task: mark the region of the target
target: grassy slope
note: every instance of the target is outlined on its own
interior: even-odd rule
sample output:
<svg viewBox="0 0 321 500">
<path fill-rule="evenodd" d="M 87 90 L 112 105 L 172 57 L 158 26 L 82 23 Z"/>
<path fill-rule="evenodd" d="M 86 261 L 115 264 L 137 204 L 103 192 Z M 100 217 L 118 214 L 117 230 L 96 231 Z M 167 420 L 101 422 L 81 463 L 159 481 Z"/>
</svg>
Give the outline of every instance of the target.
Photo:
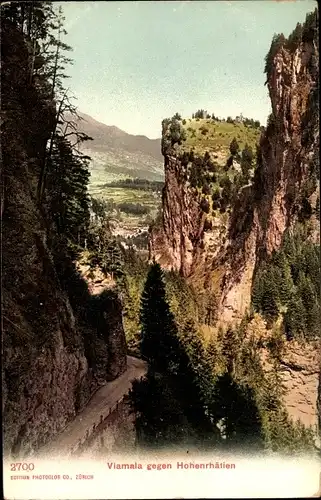
<svg viewBox="0 0 321 500">
<path fill-rule="evenodd" d="M 186 141 L 179 148 L 180 151 L 188 151 L 194 149 L 196 154 L 203 154 L 207 151 L 214 153 L 222 153 L 225 157 L 229 155 L 229 146 L 235 136 L 242 151 L 246 143 L 255 151 L 255 146 L 258 140 L 261 130 L 250 127 L 246 127 L 243 123 L 233 123 L 221 122 L 210 119 L 186 119 L 186 124 L 182 123 L 187 135 Z M 202 127 L 209 129 L 203 136 Z"/>
<path fill-rule="evenodd" d="M 204 155 L 205 151 L 209 151 L 215 161 L 219 164 L 224 165 L 227 159 L 230 154 L 229 149 L 230 144 L 235 136 L 242 151 L 246 143 L 255 151 L 255 146 L 258 140 L 260 134 L 260 130 L 249 127 L 245 127 L 243 123 L 230 123 L 208 119 L 186 119 L 184 125 L 181 121 L 186 132 L 187 138 L 177 150 L 179 152 L 194 150 L 195 154 Z M 117 204 L 126 202 L 135 204 L 139 203 L 150 208 L 151 211 L 148 217 L 155 217 L 161 202 L 161 196 L 148 191 L 138 190 L 134 190 L 127 188 L 105 186 L 109 182 L 131 176 L 120 172 L 116 174 L 117 166 L 112 169 L 102 165 L 96 165 L 96 168 L 92 169 L 89 189 L 90 193 L 93 197 L 107 200 L 112 200 Z M 146 225 L 146 216 L 129 215 L 121 212 L 121 221 L 125 226 L 133 228 Z M 230 171 L 228 174 L 233 181 L 234 172 Z M 202 126 L 209 130 L 205 134 L 202 133 Z"/>
</svg>

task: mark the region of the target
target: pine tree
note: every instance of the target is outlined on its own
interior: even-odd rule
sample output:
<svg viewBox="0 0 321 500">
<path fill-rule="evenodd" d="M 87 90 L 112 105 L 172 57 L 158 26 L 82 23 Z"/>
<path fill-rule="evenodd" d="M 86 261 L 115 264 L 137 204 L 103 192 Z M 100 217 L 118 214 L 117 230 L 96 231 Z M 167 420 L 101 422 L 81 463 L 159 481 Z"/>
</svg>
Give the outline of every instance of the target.
<svg viewBox="0 0 321 500">
<path fill-rule="evenodd" d="M 263 438 L 261 418 L 255 400 L 253 390 L 247 385 L 241 386 L 236 383 L 232 378 L 230 374 L 226 373 L 219 378 L 216 384 L 215 391 L 215 396 L 212 410 L 216 421 L 220 425 L 223 438 L 227 447 L 236 449 L 250 446 L 252 450 L 263 449 Z"/>
<path fill-rule="evenodd" d="M 264 71 L 267 75 L 267 77 L 270 73 L 272 68 L 273 62 L 275 56 L 282 46 L 286 43 L 286 39 L 282 32 L 281 34 L 275 34 L 273 37 L 269 51 L 265 58 L 265 66 Z"/>
<path fill-rule="evenodd" d="M 181 443 L 188 440 L 191 430 L 188 425 L 182 409 L 174 394 L 173 384 L 170 378 L 165 375 L 156 374 L 149 370 L 145 379 L 141 381 L 135 380 L 133 383 L 129 398 L 131 407 L 135 415 L 135 425 L 137 441 L 139 446 L 156 448 Z"/>
<path fill-rule="evenodd" d="M 232 156 L 234 156 L 238 154 L 239 150 L 239 145 L 235 137 L 234 137 L 231 143 L 230 144 L 230 152 Z"/>
<path fill-rule="evenodd" d="M 243 184 L 244 184 L 248 183 L 250 171 L 252 167 L 253 158 L 254 158 L 253 152 L 251 147 L 249 147 L 247 143 L 242 151 L 241 160 L 241 166 L 243 178 Z"/>
<path fill-rule="evenodd" d="M 200 397 L 204 403 L 208 402 L 211 396 L 213 383 L 214 382 L 211 367 L 207 359 L 207 353 L 202 339 L 197 330 L 193 320 L 188 320 L 185 324 L 180 334 L 180 339 L 182 347 L 187 356 L 187 358 L 193 372 L 193 377 L 198 385 L 200 390 Z"/>
<path fill-rule="evenodd" d="M 283 251 L 280 251 L 275 254 L 274 262 L 277 270 L 278 268 L 279 270 L 278 295 L 280 299 L 281 305 L 286 305 L 291 298 L 293 291 L 293 286 L 294 286 L 291 273 L 291 269 L 289 264 Z"/>
<path fill-rule="evenodd" d="M 313 285 L 316 294 L 318 295 L 320 291 L 320 246 L 311 244 L 312 243 L 307 243 L 305 247 L 304 255 L 305 253 L 306 273 L 308 277 L 309 277 Z"/>
<path fill-rule="evenodd" d="M 213 378 L 211 368 L 206 362 L 205 349 L 192 321 L 188 321 L 184 327 L 180 337 L 181 340 L 179 348 L 179 370 L 176 377 L 176 397 L 179 402 L 187 420 L 194 432 L 201 440 L 215 437 L 214 429 L 209 419 L 208 410 L 211 401 L 213 386 Z"/>
<path fill-rule="evenodd" d="M 289 50 L 294 51 L 297 46 L 301 43 L 302 39 L 303 28 L 301 23 L 297 23 L 296 27 L 289 36 L 286 44 L 289 49 Z"/>
<path fill-rule="evenodd" d="M 141 353 L 144 358 L 148 360 L 149 366 L 154 370 L 161 372 L 169 372 L 176 373 L 179 366 L 178 354 L 179 350 L 177 327 L 167 301 L 163 273 L 159 264 L 155 263 L 151 266 L 148 274 L 141 301 Z"/>
<path fill-rule="evenodd" d="M 271 288 L 267 287 L 264 292 L 262 296 L 262 301 L 261 303 L 262 311 L 265 317 L 270 321 L 271 321 L 275 320 L 278 314 L 278 307 L 275 296 L 276 296 L 275 290 L 273 286 L 273 289 L 271 283 Z"/>
<path fill-rule="evenodd" d="M 69 142 L 65 140 L 61 137 L 57 136 L 49 159 L 47 183 L 47 196 L 49 203 L 49 212 L 56 226 L 58 233 L 66 235 L 71 241 L 78 243 L 80 236 L 83 242 L 84 235 L 89 223 L 89 197 L 87 188 L 89 181 L 89 176 L 88 161 L 81 156 L 77 157 L 73 152 Z"/>
<path fill-rule="evenodd" d="M 295 295 L 290 302 L 284 317 L 285 330 L 288 338 L 297 338 L 299 339 L 304 337 L 304 333 L 306 330 L 306 311 L 303 304 L 301 297 Z"/>
<path fill-rule="evenodd" d="M 109 243 L 106 250 L 108 257 L 108 271 L 111 275 L 113 279 L 119 279 L 124 276 L 123 265 L 124 267 L 123 257 L 121 253 L 120 248 L 116 240 L 112 239 Z"/>
</svg>

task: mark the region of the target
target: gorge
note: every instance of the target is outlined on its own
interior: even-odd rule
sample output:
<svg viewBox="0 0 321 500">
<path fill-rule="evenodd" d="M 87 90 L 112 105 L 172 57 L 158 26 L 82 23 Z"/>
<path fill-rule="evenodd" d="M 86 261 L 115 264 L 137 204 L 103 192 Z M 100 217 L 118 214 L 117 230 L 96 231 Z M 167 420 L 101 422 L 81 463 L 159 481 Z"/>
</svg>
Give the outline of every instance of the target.
<svg viewBox="0 0 321 500">
<path fill-rule="evenodd" d="M 319 70 L 318 11 L 310 12 L 289 37 L 275 36 L 267 55 L 265 71 L 272 112 L 265 127 L 251 120 L 221 119 L 199 109 L 190 119 L 176 115 L 163 121 L 161 144 L 165 174 L 161 210 L 149 227 L 149 259 L 145 259 L 135 248 L 122 245 L 112 233 L 103 203 L 95 205 L 88 192 L 90 164 L 90 134 L 97 135 L 95 148 L 114 160 L 118 157 L 126 176 L 132 168 L 145 178 L 148 191 L 163 182 L 158 151 L 159 141 L 127 134 L 115 127 L 106 127 L 87 116 L 91 129 L 75 127 L 77 112 L 70 100 L 62 76 L 66 48 L 60 39 L 63 20 L 49 2 L 11 3 L 1 8 L 2 24 L 2 164 L 1 175 L 3 190 L 1 203 L 3 284 L 2 288 L 4 455 L 11 457 L 32 456 L 44 449 L 64 444 L 70 453 L 80 439 L 80 454 L 92 450 L 101 456 L 129 445 L 130 451 L 156 444 L 198 445 L 217 449 L 249 442 L 248 417 L 261 447 L 276 452 L 315 451 L 320 448 L 320 304 L 318 288 L 320 274 L 319 243 Z"/>
</svg>

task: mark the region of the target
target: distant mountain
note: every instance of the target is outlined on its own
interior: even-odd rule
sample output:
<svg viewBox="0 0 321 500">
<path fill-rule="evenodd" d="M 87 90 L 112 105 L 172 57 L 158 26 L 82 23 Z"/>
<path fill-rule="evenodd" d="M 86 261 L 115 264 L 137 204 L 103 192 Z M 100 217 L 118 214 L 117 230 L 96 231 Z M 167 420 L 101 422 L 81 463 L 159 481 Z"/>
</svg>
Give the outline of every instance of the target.
<svg viewBox="0 0 321 500">
<path fill-rule="evenodd" d="M 164 176 L 163 157 L 161 153 L 161 139 L 150 139 L 145 136 L 139 135 L 131 135 L 116 127 L 107 125 L 97 121 L 87 114 L 79 113 L 80 119 L 77 124 L 79 131 L 86 133 L 94 139 L 85 143 L 82 150 L 92 158 L 91 171 L 91 183 L 96 184 L 107 182 L 118 177 L 127 177 L 125 176 L 144 178 L 150 180 L 163 180 Z"/>
</svg>

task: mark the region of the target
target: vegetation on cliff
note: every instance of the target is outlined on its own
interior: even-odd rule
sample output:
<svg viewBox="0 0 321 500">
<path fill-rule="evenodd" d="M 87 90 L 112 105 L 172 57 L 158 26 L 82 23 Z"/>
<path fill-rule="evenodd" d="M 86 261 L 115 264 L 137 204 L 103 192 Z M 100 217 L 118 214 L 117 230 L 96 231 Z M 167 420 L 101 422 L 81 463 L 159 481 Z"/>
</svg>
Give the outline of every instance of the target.
<svg viewBox="0 0 321 500">
<path fill-rule="evenodd" d="M 158 264 L 149 265 L 131 247 L 125 248 L 111 232 L 111 214 L 115 211 L 140 216 L 151 212 L 136 199 L 104 202 L 88 196 L 89 158 L 81 153 L 79 145 L 91 139 L 76 128 L 77 113 L 64 84 L 70 47 L 63 43 L 63 17 L 50 2 L 11 2 L 2 7 L 2 57 L 3 147 L 5 195 L 2 211 L 6 240 L 4 244 L 5 296 L 4 300 L 5 410 L 8 448 L 15 455 L 30 432 L 36 433 L 32 447 L 40 446 L 75 415 L 100 381 L 113 379 L 125 369 L 126 348 L 122 321 L 123 317 L 129 350 L 147 360 L 149 370 L 145 379 L 134 383 L 131 399 L 139 445 L 155 447 L 172 444 L 191 444 L 210 448 L 268 450 L 292 453 L 313 450 L 312 430 L 291 421 L 285 409 L 278 364 L 287 339 L 310 340 L 319 335 L 320 306 L 319 299 L 320 264 L 319 247 L 309 240 L 308 223 L 320 209 L 310 201 L 319 180 L 316 155 L 309 163 L 310 174 L 302 185 L 293 210 L 302 226 L 286 233 L 281 249 L 257 265 L 252 292 L 252 309 L 240 324 L 214 330 L 221 290 L 215 283 L 215 293 L 208 289 L 199 294 L 174 270 L 163 272 Z M 203 233 L 212 231 L 215 219 L 223 225 L 241 193 L 253 182 L 259 192 L 249 200 L 254 204 L 263 196 L 259 136 L 262 131 L 259 121 L 241 117 L 221 119 L 200 109 L 188 120 L 177 114 L 163 121 L 162 149 L 167 163 L 173 155 L 183 182 L 188 186 L 187 193 L 197 200 Z M 27 397 L 36 408 L 43 395 L 33 387 L 38 385 L 37 376 L 30 376 L 30 366 L 39 366 L 45 372 L 46 366 L 67 354 L 53 371 L 63 374 L 58 392 L 65 393 L 66 377 L 71 387 L 69 401 L 63 400 L 60 407 L 69 406 L 57 429 L 42 430 L 42 424 L 56 411 L 54 397 L 45 385 L 49 401 L 33 431 L 33 415 L 22 411 Z M 301 42 L 309 41 L 317 17 L 310 15 L 303 26 L 299 25 L 287 41 L 282 35 L 275 37 L 266 60 L 266 73 L 272 71 L 275 57 L 281 46 L 293 51 Z M 98 269 L 112 282 L 112 288 L 96 296 L 91 295 L 75 264 L 80 255 L 85 256 L 91 275 Z M 162 182 L 126 179 L 107 185 L 112 189 L 131 189 L 137 197 L 145 191 L 159 196 Z M 267 134 L 280 126 L 272 113 L 268 123 Z M 131 243 L 144 246 L 147 234 L 140 234 Z M 247 217 L 240 233 L 243 239 L 252 218 Z M 262 351 L 266 354 L 271 370 L 263 366 Z M 46 371 L 44 378 L 50 387 L 53 375 Z M 302 122 L 309 125 L 311 116 L 307 113 Z M 210 334 L 206 340 L 202 334 L 206 325 Z M 154 226 L 162 222 L 160 211 Z"/>
<path fill-rule="evenodd" d="M 304 340 L 312 340 L 320 336 L 320 246 L 309 241 L 309 227 L 301 224 L 292 232 L 288 231 L 285 235 L 283 244 L 279 251 L 274 253 L 271 259 L 267 263 L 262 263 L 255 276 L 252 294 L 252 304 L 255 310 L 262 313 L 269 322 L 274 321 L 281 315 L 284 330 L 288 338 L 294 338 Z"/>
<path fill-rule="evenodd" d="M 207 403 L 211 409 L 211 417 L 220 429 L 221 438 L 235 426 L 237 417 L 228 401 L 245 398 L 254 418 L 253 426 L 257 431 L 257 443 L 270 450 L 289 453 L 313 450 L 314 430 L 292 420 L 286 410 L 280 370 L 282 357 L 293 342 L 300 341 L 302 346 L 315 346 L 314 340 L 319 338 L 320 308 L 320 262 L 316 223 L 319 215 L 318 183 L 318 100 L 316 92 L 318 75 L 318 44 L 316 40 L 317 10 L 307 16 L 305 24 L 297 26 L 287 40 L 281 35 L 274 38 L 265 62 L 273 111 L 264 130 L 253 121 L 245 127 L 243 120 L 221 120 L 202 109 L 193 114 L 192 119 L 184 119 L 177 113 L 172 119 L 163 121 L 165 167 L 166 179 L 164 191 L 163 223 L 152 232 L 152 255 L 184 275 L 193 290 L 205 287 L 208 298 L 214 289 L 210 322 L 204 321 L 205 315 L 200 313 L 204 306 L 202 294 L 195 298 L 193 315 L 197 331 L 206 332 L 209 339 L 206 349 L 214 375 L 213 392 Z M 239 327 L 226 325 L 217 334 L 216 321 L 223 312 L 237 322 L 246 310 L 239 295 L 243 293 L 243 279 L 247 305 L 252 304 Z M 224 421 L 215 420 L 215 411 L 223 410 L 222 400 L 226 401 Z M 185 300 L 184 294 L 177 288 L 172 306 Z M 172 137 L 170 124 L 173 119 L 180 134 Z M 215 390 L 222 395 L 219 406 L 215 406 Z M 289 77 L 296 64 L 296 82 Z M 219 129 L 231 132 L 222 139 Z M 166 273 L 167 286 L 171 288 L 170 273 Z M 177 332 L 185 330 L 183 320 Z M 227 230 L 223 232 L 216 229 L 225 225 Z"/>
<path fill-rule="evenodd" d="M 141 298 L 140 309 L 141 333 L 137 334 L 135 347 L 150 365 L 146 380 L 135 383 L 131 395 L 131 404 L 136 416 L 136 429 L 139 446 L 155 447 L 186 444 L 213 448 L 267 450 L 284 453 L 305 453 L 314 450 L 314 436 L 312 431 L 299 422 L 294 423 L 289 417 L 284 407 L 283 393 L 278 366 L 279 358 L 284 342 L 276 330 L 270 338 L 260 335 L 260 322 L 245 318 L 239 327 L 222 330 L 205 342 L 195 319 L 195 298 L 183 279 L 173 273 L 164 273 L 156 263 L 149 268 Z M 261 353 L 262 345 L 266 345 L 272 371 L 266 371 L 262 364 Z M 187 407 L 179 388 L 187 392 L 187 384 L 193 384 L 188 390 L 189 400 Z M 197 428 L 193 418 L 200 411 Z M 209 416 L 209 421 L 204 420 L 204 415 Z M 195 400 L 191 395 L 195 392 Z"/>
<path fill-rule="evenodd" d="M 1 6 L 1 40 L 2 76 L 1 89 L 2 111 L 2 172 L 3 197 L 1 207 L 3 239 L 3 328 L 4 374 L 3 379 L 4 407 L 5 451 L 14 455 L 28 453 L 46 443 L 72 419 L 97 386 L 97 380 L 114 378 L 125 369 L 126 361 L 125 340 L 122 325 L 119 299 L 115 293 L 108 293 L 98 301 L 91 298 L 86 284 L 77 271 L 75 262 L 85 245 L 90 222 L 90 202 L 87 189 L 89 177 L 89 159 L 79 149 L 80 144 L 90 139 L 87 135 L 78 131 L 75 125 L 77 113 L 64 82 L 70 49 L 63 41 L 64 31 L 61 9 L 55 8 L 51 2 L 8 2 Z M 59 412 L 59 420 L 52 417 Z"/>
</svg>

